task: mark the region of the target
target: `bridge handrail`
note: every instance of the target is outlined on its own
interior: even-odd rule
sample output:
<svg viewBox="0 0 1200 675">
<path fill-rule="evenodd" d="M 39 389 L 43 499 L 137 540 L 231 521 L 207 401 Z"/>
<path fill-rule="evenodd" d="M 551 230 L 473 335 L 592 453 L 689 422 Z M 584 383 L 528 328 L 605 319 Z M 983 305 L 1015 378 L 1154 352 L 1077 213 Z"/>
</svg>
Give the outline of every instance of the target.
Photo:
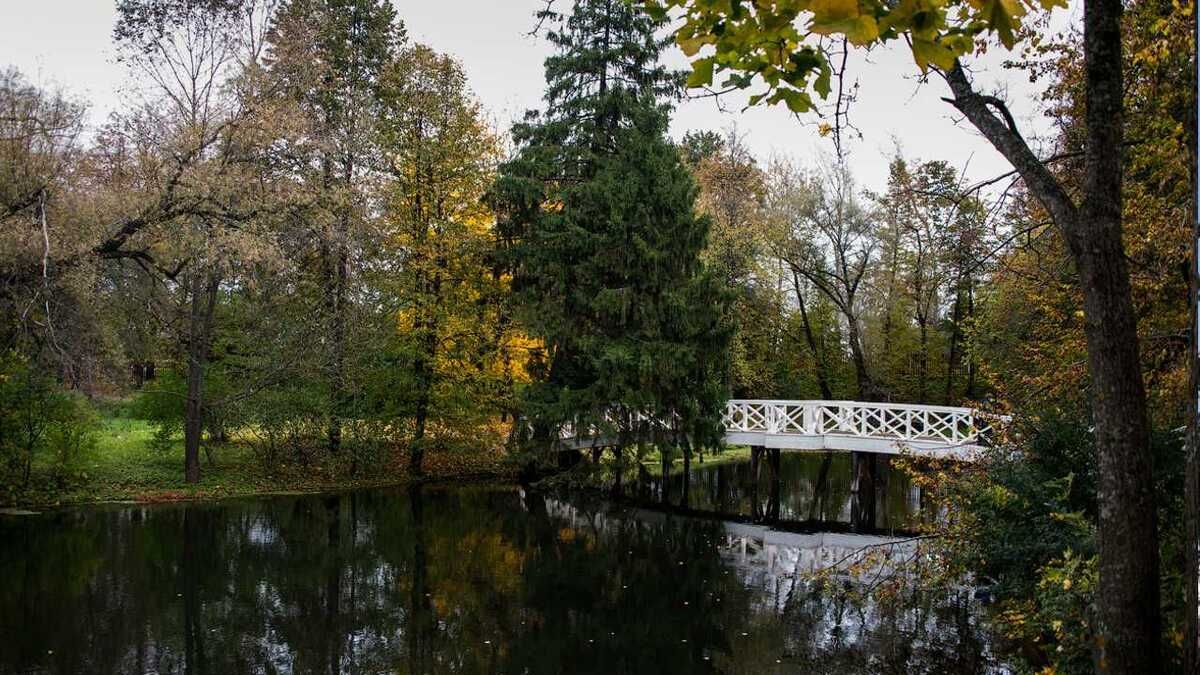
<svg viewBox="0 0 1200 675">
<path fill-rule="evenodd" d="M 929 405 L 843 401 L 749 399 L 729 400 L 723 419 L 727 432 L 852 436 L 956 444 L 978 443 L 990 435 L 994 423 L 1005 419 L 973 408 Z"/>
<path fill-rule="evenodd" d="M 828 405 L 863 406 L 909 410 L 925 410 L 943 412 L 971 412 L 981 416 L 994 417 L 1000 417 L 976 408 L 927 404 L 909 404 L 889 402 L 868 402 L 849 400 L 797 399 L 730 399 L 728 403 L 754 403 L 800 405 Z"/>
</svg>

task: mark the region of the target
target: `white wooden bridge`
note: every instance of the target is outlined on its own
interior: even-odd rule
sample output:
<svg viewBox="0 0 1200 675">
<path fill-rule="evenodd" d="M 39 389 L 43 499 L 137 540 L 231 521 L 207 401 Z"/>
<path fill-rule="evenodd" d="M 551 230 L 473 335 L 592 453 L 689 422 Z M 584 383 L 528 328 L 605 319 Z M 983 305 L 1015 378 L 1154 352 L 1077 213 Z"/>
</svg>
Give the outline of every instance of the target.
<svg viewBox="0 0 1200 675">
<path fill-rule="evenodd" d="M 989 442 L 994 432 L 993 425 L 1005 418 L 962 407 L 844 401 L 802 400 L 729 400 L 723 419 L 726 444 L 796 451 L 838 450 L 882 454 L 902 454 L 970 460 Z M 611 445 L 610 441 L 601 435 L 576 434 L 567 429 L 562 436 L 564 444 L 575 449 Z"/>
<path fill-rule="evenodd" d="M 941 406 L 843 401 L 730 400 L 723 419 L 726 443 L 790 450 L 841 450 L 889 454 L 910 453 L 914 455 L 971 459 L 988 441 L 993 432 L 993 424 L 1003 419 L 969 408 Z"/>
</svg>

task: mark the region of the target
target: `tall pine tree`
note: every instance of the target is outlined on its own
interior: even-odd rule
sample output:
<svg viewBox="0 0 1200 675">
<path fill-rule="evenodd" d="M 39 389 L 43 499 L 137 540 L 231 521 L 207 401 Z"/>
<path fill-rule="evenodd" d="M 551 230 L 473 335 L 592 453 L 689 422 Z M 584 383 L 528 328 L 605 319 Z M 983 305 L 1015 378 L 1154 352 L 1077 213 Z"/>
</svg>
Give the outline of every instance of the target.
<svg viewBox="0 0 1200 675">
<path fill-rule="evenodd" d="M 542 341 L 545 350 L 541 378 L 527 390 L 524 407 L 535 448 L 546 449 L 565 426 L 614 439 L 620 459 L 628 446 L 681 446 L 687 458 L 692 448 L 716 445 L 720 436 L 720 414 L 727 396 L 729 330 L 725 320 L 729 294 L 700 261 L 710 225 L 694 209 L 697 190 L 679 152 L 666 136 L 671 103 L 681 81 L 659 63 L 661 23 L 622 0 L 577 0 L 569 17 L 543 11 L 540 17 L 557 52 L 546 61 L 546 112 L 532 112 L 513 129 L 517 155 L 503 166 L 493 193 L 519 311 L 530 333 Z"/>
</svg>

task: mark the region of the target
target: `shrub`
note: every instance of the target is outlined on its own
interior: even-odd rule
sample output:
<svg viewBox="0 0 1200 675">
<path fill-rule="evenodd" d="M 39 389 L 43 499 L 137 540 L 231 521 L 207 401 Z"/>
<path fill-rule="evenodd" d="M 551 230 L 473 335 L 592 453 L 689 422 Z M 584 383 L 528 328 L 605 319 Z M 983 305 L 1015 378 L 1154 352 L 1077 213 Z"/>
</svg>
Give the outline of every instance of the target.
<svg viewBox="0 0 1200 675">
<path fill-rule="evenodd" d="M 82 475 L 83 464 L 95 447 L 96 414 L 84 396 L 64 391 L 58 383 L 43 373 L 26 358 L 10 351 L 0 357 L 0 498 L 15 499 L 27 493 L 43 472 L 51 480 L 50 489 L 61 490 Z"/>
<path fill-rule="evenodd" d="M 996 449 L 980 463 L 955 474 L 941 487 L 938 499 L 956 525 L 948 528 L 946 551 L 958 558 L 959 568 L 974 570 L 982 582 L 990 583 L 997 605 L 994 616 L 998 630 L 1008 639 L 1023 669 L 1061 673 L 1091 672 L 1095 630 L 1097 484 L 1094 437 L 1088 420 L 1049 415 L 1031 420 L 1018 436 L 1017 447 Z M 1177 432 L 1157 432 L 1152 436 L 1163 567 L 1163 608 L 1169 636 L 1180 620 L 1182 552 L 1186 538 L 1182 534 L 1182 440 Z M 1164 638 L 1164 653 L 1175 654 L 1177 646 Z"/>
</svg>

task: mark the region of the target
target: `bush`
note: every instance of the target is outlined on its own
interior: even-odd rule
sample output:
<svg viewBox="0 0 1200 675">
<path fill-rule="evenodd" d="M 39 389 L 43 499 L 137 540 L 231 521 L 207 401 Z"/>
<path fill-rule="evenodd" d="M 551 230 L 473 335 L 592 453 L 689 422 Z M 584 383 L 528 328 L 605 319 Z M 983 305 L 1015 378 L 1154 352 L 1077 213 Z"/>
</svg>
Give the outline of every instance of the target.
<svg viewBox="0 0 1200 675">
<path fill-rule="evenodd" d="M 162 454 L 172 451 L 174 439 L 182 433 L 184 417 L 184 405 L 186 394 L 186 386 L 182 378 L 173 370 L 164 370 L 156 380 L 152 388 L 148 387 L 139 394 L 130 409 L 134 418 L 147 421 L 155 429 L 149 445 L 152 449 Z"/>
<path fill-rule="evenodd" d="M 50 464 L 50 474 L 59 488 L 64 489 L 76 482 L 87 478 L 84 468 L 87 461 L 94 458 L 97 446 L 98 416 L 83 395 L 72 394 L 59 411 L 60 415 L 49 428 L 47 434 L 47 453 Z"/>
<path fill-rule="evenodd" d="M 1024 669 L 1060 673 L 1091 672 L 1095 630 L 1097 483 L 1094 438 L 1088 421 L 1050 414 L 1036 419 L 1020 432 L 1018 447 L 997 449 L 981 463 L 963 471 L 945 484 L 938 498 L 959 525 L 954 531 L 959 541 L 947 549 L 960 558 L 961 568 L 974 570 L 984 583 L 989 583 L 998 605 L 994 614 L 999 631 L 1009 640 Z M 1155 462 L 1155 491 L 1159 513 L 1164 616 L 1168 637 L 1181 620 L 1183 535 L 1182 530 L 1182 440 L 1178 432 L 1156 432 L 1150 440 Z M 1164 653 L 1173 654 L 1177 647 L 1164 638 Z"/>
<path fill-rule="evenodd" d="M 53 380 L 22 356 L 9 352 L 0 357 L 0 498 L 8 500 L 17 499 L 48 478 L 50 490 L 62 490 L 83 476 L 83 465 L 95 448 L 97 419 L 94 410 L 83 396 L 65 391 Z"/>
</svg>

